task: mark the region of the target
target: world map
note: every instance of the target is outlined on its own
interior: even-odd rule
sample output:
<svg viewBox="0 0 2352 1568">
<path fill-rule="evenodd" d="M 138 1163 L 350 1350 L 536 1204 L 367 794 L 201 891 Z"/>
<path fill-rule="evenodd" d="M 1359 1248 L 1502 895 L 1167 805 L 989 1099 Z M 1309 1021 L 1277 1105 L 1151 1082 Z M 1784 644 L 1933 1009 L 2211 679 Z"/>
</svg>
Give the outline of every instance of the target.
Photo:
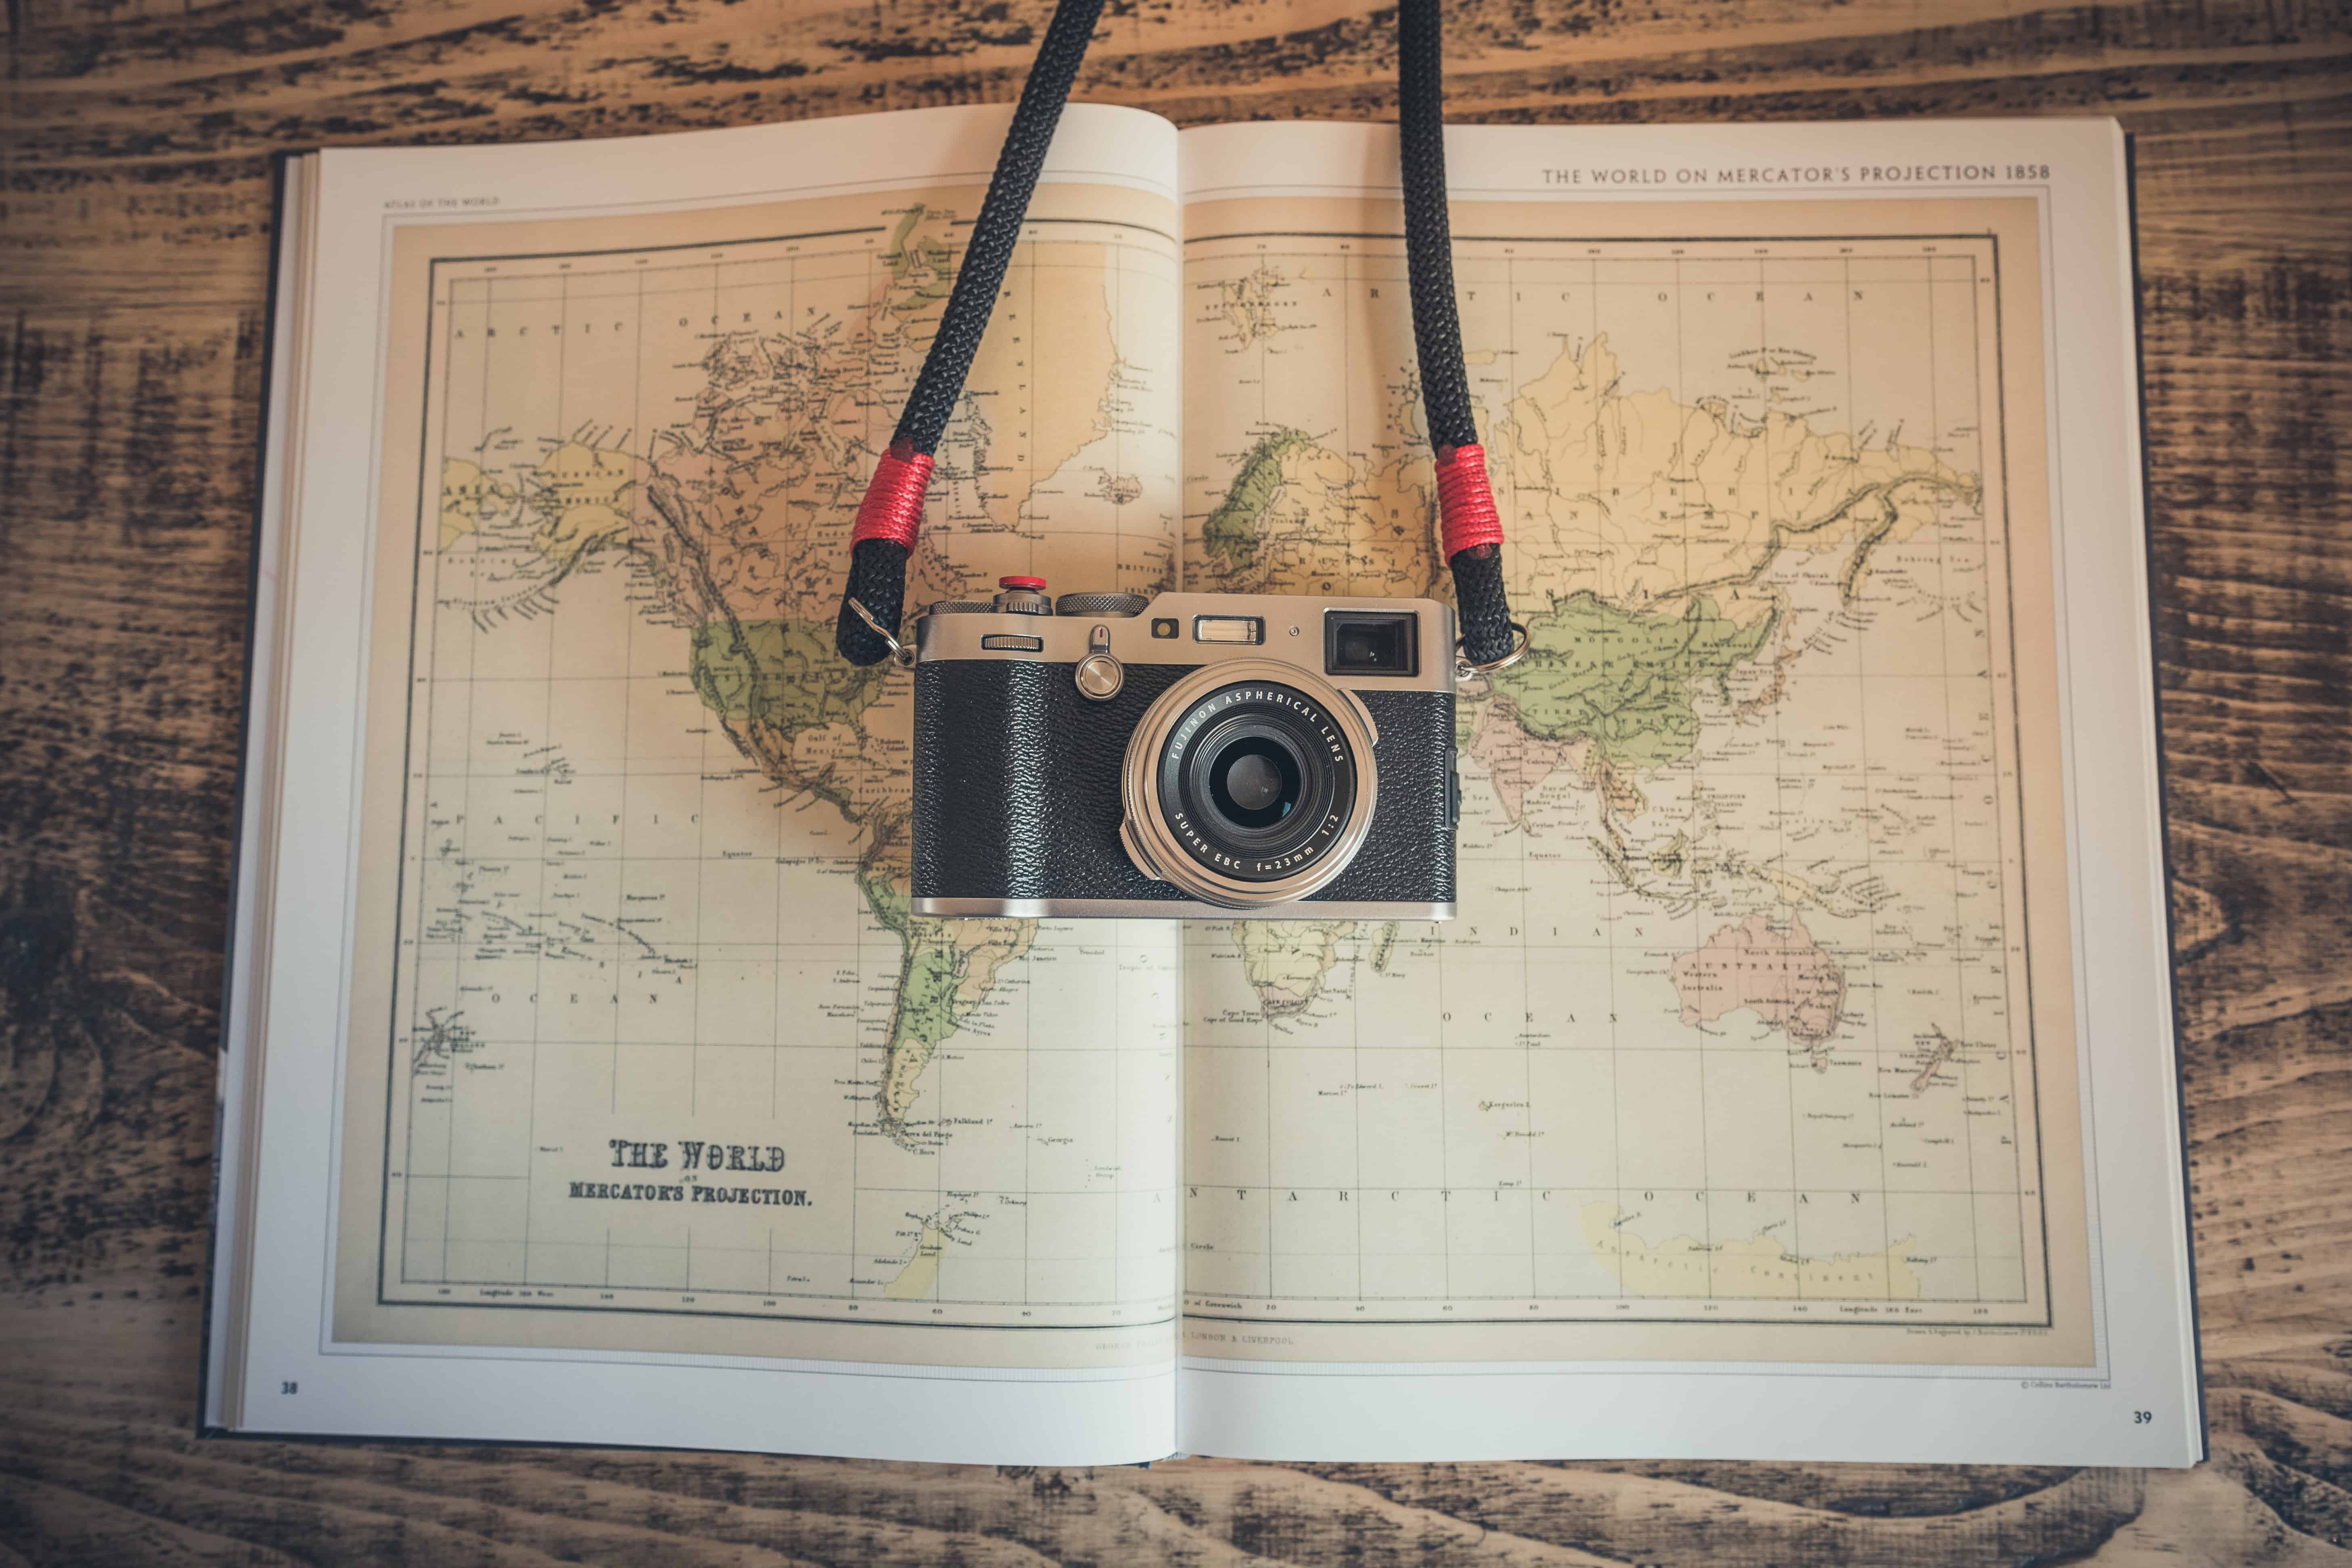
<svg viewBox="0 0 2352 1568">
<path fill-rule="evenodd" d="M 1962 236 L 1785 242 L 1461 240 L 1462 317 L 1527 657 L 1460 693 L 1460 918 L 1451 923 L 926 921 L 908 905 L 910 685 L 831 650 L 848 521 L 952 279 L 963 194 L 876 199 L 855 224 L 435 261 L 407 742 L 382 1297 L 959 1326 L 1114 1326 L 1199 1319 L 1856 1321 L 2030 1327 L 2047 1321 L 2015 762 L 1992 245 Z M 1374 237 L 1230 234 L 1188 249 L 1139 225 L 1034 223 L 940 453 L 912 598 L 968 596 L 1013 571 L 1088 587 L 1444 597 L 1397 247 Z M 688 1167 L 721 1147 L 764 1163 Z"/>
<path fill-rule="evenodd" d="M 1722 1316 L 1789 1322 L 1884 1314 L 1974 1324 L 2044 1321 L 2028 1010 L 2011 963 L 2021 913 L 2001 536 L 1990 241 L 1893 237 L 1850 244 L 1548 240 L 1455 237 L 1465 338 L 1527 656 L 1460 696 L 1461 917 L 1451 924 L 1240 922 L 1192 931 L 1187 949 L 1187 1309 L 1197 1316 L 1320 1321 Z M 1188 249 L 1187 583 L 1235 592 L 1451 595 L 1433 529 L 1434 485 L 1404 319 L 1401 247 L 1338 220 L 1309 232 L 1233 233 Z"/>
</svg>

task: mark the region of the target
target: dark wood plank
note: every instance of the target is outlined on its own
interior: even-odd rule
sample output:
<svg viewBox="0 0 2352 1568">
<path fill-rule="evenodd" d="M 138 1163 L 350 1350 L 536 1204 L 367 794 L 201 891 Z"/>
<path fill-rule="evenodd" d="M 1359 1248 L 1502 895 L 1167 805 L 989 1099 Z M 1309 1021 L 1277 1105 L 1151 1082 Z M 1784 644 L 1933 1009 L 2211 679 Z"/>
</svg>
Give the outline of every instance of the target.
<svg viewBox="0 0 2352 1568">
<path fill-rule="evenodd" d="M 1106 1562 L 1623 1563 L 2347 1562 L 2352 1524 L 2352 14 L 2336 3 L 1803 5 L 1789 0 L 1460 0 L 1452 92 L 1463 119 L 1596 121 L 2116 112 L 2136 133 L 2159 664 L 2199 1263 L 2216 1459 L 2194 1474 L 1781 1465 L 1278 1467 L 1195 1461 L 1142 1470 L 1004 1472 L 719 1455 L 194 1441 L 192 1430 L 268 226 L 268 153 L 283 146 L 590 136 L 1010 97 L 1045 0 L 736 6 L 720 0 L 12 0 L 0 121 L 0 1562 Z M 1258 116 L 1382 117 L 1391 107 L 1387 16 L 1353 0 L 1136 0 L 1115 6 L 1079 92 L 1197 121 Z"/>
</svg>

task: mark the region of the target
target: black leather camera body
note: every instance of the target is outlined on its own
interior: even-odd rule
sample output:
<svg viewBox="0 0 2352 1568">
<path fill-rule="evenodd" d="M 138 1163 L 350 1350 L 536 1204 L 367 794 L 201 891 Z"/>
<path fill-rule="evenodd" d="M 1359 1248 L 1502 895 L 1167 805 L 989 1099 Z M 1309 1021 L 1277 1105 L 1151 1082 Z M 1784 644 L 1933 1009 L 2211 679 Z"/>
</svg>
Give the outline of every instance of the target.
<svg viewBox="0 0 2352 1568">
<path fill-rule="evenodd" d="M 993 600 L 935 603 L 915 624 L 913 912 L 929 916 L 1451 919 L 1455 900 L 1455 639 L 1452 609 L 1438 601 L 1244 595 L 1071 593 L 1053 600 L 1038 578 L 1005 578 Z"/>
</svg>

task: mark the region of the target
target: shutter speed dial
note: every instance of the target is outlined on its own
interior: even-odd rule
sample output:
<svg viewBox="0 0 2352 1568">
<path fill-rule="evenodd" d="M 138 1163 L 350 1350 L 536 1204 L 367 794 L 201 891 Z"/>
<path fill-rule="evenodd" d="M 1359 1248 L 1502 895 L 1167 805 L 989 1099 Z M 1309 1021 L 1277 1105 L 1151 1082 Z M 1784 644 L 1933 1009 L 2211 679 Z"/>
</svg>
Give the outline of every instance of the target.
<svg viewBox="0 0 2352 1568">
<path fill-rule="evenodd" d="M 1151 603 L 1148 595 L 1112 592 L 1080 592 L 1062 595 L 1056 603 L 1056 613 L 1060 616 L 1127 618 L 1139 615 Z"/>
</svg>

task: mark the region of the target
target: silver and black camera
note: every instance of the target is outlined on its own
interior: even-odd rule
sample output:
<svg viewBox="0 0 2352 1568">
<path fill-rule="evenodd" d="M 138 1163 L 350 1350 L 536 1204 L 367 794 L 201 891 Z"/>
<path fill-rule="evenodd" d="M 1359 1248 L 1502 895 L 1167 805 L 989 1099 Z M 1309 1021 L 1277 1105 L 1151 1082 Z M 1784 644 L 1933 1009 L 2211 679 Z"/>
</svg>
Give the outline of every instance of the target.
<svg viewBox="0 0 2352 1568">
<path fill-rule="evenodd" d="M 1455 907 L 1454 839 L 1460 803 L 1454 749 L 1455 641 L 1452 609 L 1438 601 L 1234 595 L 1072 593 L 1053 600 L 1039 578 L 1004 578 L 993 600 L 936 603 L 916 621 L 913 885 L 914 912 L 936 916 L 1451 919 Z"/>
</svg>

